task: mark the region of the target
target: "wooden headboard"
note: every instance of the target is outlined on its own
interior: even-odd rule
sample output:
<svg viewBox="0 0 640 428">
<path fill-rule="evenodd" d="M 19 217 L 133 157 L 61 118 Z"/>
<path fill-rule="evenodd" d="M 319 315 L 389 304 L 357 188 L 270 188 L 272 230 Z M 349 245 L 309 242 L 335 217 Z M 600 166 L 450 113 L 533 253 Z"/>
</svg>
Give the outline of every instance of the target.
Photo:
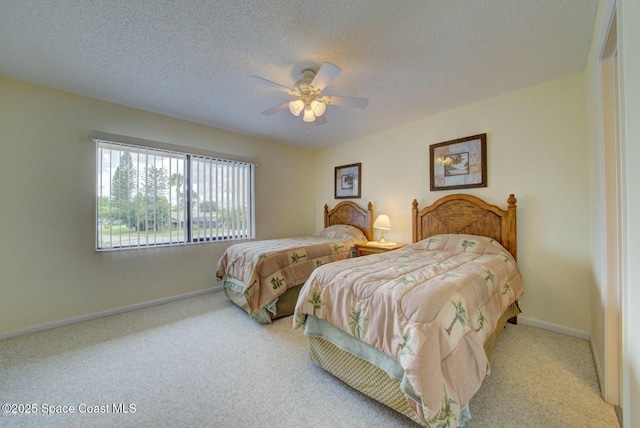
<svg viewBox="0 0 640 428">
<path fill-rule="evenodd" d="M 412 217 L 413 243 L 437 234 L 460 233 L 478 235 L 491 237 L 501 243 L 517 261 L 516 214 L 516 204 L 517 200 L 512 193 L 507 200 L 507 210 L 505 211 L 494 205 L 490 205 L 481 199 L 471 195 L 461 194 L 453 194 L 441 198 L 429 206 L 419 210 L 417 199 L 413 201 Z"/>
<path fill-rule="evenodd" d="M 364 233 L 368 240 L 373 240 L 373 224 L 374 220 L 373 216 L 372 203 L 368 203 L 367 210 L 355 203 L 350 201 L 343 201 L 338 204 L 330 211 L 326 203 L 324 207 L 324 228 L 336 224 L 345 224 L 352 225 L 358 228 Z"/>
</svg>

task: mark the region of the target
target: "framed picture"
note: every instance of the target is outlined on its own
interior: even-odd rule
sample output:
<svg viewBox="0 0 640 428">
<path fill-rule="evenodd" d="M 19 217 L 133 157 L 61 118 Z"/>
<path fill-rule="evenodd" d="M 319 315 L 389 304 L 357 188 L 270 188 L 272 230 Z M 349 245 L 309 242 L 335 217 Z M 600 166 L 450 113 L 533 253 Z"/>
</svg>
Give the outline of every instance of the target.
<svg viewBox="0 0 640 428">
<path fill-rule="evenodd" d="M 487 187 L 486 135 L 486 133 L 436 144 L 430 145 L 430 191 L 482 187 Z"/>
<path fill-rule="evenodd" d="M 335 199 L 360 198 L 361 196 L 361 163 L 353 164 L 335 167 Z"/>
</svg>

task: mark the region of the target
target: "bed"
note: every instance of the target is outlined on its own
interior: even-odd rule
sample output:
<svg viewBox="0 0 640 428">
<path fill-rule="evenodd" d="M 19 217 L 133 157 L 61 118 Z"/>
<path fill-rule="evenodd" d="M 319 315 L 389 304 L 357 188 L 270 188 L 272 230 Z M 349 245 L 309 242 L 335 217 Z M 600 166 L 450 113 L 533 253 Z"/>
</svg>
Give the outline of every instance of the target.
<svg viewBox="0 0 640 428">
<path fill-rule="evenodd" d="M 329 211 L 328 205 L 324 205 L 324 229 L 312 236 L 253 241 L 234 244 L 226 250 L 216 267 L 216 278 L 221 281 L 225 292 L 232 302 L 243 309 L 252 317 L 261 323 L 268 324 L 274 319 L 293 314 L 299 291 L 311 273 L 316 267 L 350 257 L 354 254 L 354 244 L 371 240 L 373 235 L 373 209 L 370 201 L 366 209 L 351 201 L 342 201 Z"/>
<path fill-rule="evenodd" d="M 308 340 L 310 359 L 357 390 L 403 414 L 419 424 L 428 427 L 463 426 L 470 417 L 469 402 L 489 372 L 489 359 L 506 322 L 519 314 L 518 299 L 523 291 L 522 279 L 516 264 L 516 197 L 509 195 L 506 211 L 470 195 L 457 194 L 444 197 L 422 210 L 414 199 L 412 210 L 412 243 L 398 250 L 342 261 L 316 269 L 300 291 L 293 322 L 295 328 L 303 328 Z"/>
</svg>

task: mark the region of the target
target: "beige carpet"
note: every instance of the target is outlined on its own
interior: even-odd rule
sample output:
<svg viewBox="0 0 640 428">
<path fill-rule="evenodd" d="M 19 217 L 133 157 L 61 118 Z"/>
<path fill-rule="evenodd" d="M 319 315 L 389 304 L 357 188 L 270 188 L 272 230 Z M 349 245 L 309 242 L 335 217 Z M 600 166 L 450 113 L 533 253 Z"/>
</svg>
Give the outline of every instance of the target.
<svg viewBox="0 0 640 428">
<path fill-rule="evenodd" d="M 107 427 L 253 427 L 257 426 L 312 427 L 415 427 L 411 421 L 351 389 L 309 361 L 303 332 L 292 329 L 292 318 L 284 318 L 268 326 L 260 325 L 230 303 L 223 293 L 213 293 L 151 308 L 0 341 L 0 402 L 15 404 L 14 410 L 36 410 L 37 414 L 0 414 L 0 426 Z M 472 420 L 468 427 L 618 427 L 614 409 L 600 398 L 588 342 L 523 325 L 509 325 L 503 335 L 492 360 L 492 372 L 471 404 Z M 42 414 L 46 410 L 66 410 L 49 406 L 69 406 L 75 413 Z"/>
</svg>

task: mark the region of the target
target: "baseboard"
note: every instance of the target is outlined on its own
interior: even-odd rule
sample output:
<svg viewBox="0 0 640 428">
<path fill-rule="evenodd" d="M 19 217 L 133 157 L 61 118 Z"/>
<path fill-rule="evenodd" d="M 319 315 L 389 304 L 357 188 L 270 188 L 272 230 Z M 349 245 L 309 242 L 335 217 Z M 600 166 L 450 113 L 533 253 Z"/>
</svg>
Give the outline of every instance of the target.
<svg viewBox="0 0 640 428">
<path fill-rule="evenodd" d="M 595 369 L 598 380 L 600 392 L 600 394 L 603 398 L 604 400 L 604 396 L 602 388 L 602 371 L 595 344 L 593 338 L 590 338 L 590 343 L 591 351 L 594 362 Z"/>
<path fill-rule="evenodd" d="M 0 333 L 0 340 L 8 339 L 26 334 L 37 332 L 91 320 L 119 314 L 150 307 L 184 299 L 195 297 L 223 290 L 222 286 L 218 286 L 202 290 L 150 301 L 90 314 L 80 316 L 53 322 L 2 333 Z"/>
<path fill-rule="evenodd" d="M 590 340 L 590 333 L 588 332 L 570 328 L 538 320 L 525 317 L 519 314 L 518 318 L 518 322 L 524 324 L 543 329 L 562 334 L 586 340 Z"/>
<path fill-rule="evenodd" d="M 623 425 L 623 410 L 620 406 L 616 405 L 614 406 L 620 427 L 624 426 Z"/>
</svg>

